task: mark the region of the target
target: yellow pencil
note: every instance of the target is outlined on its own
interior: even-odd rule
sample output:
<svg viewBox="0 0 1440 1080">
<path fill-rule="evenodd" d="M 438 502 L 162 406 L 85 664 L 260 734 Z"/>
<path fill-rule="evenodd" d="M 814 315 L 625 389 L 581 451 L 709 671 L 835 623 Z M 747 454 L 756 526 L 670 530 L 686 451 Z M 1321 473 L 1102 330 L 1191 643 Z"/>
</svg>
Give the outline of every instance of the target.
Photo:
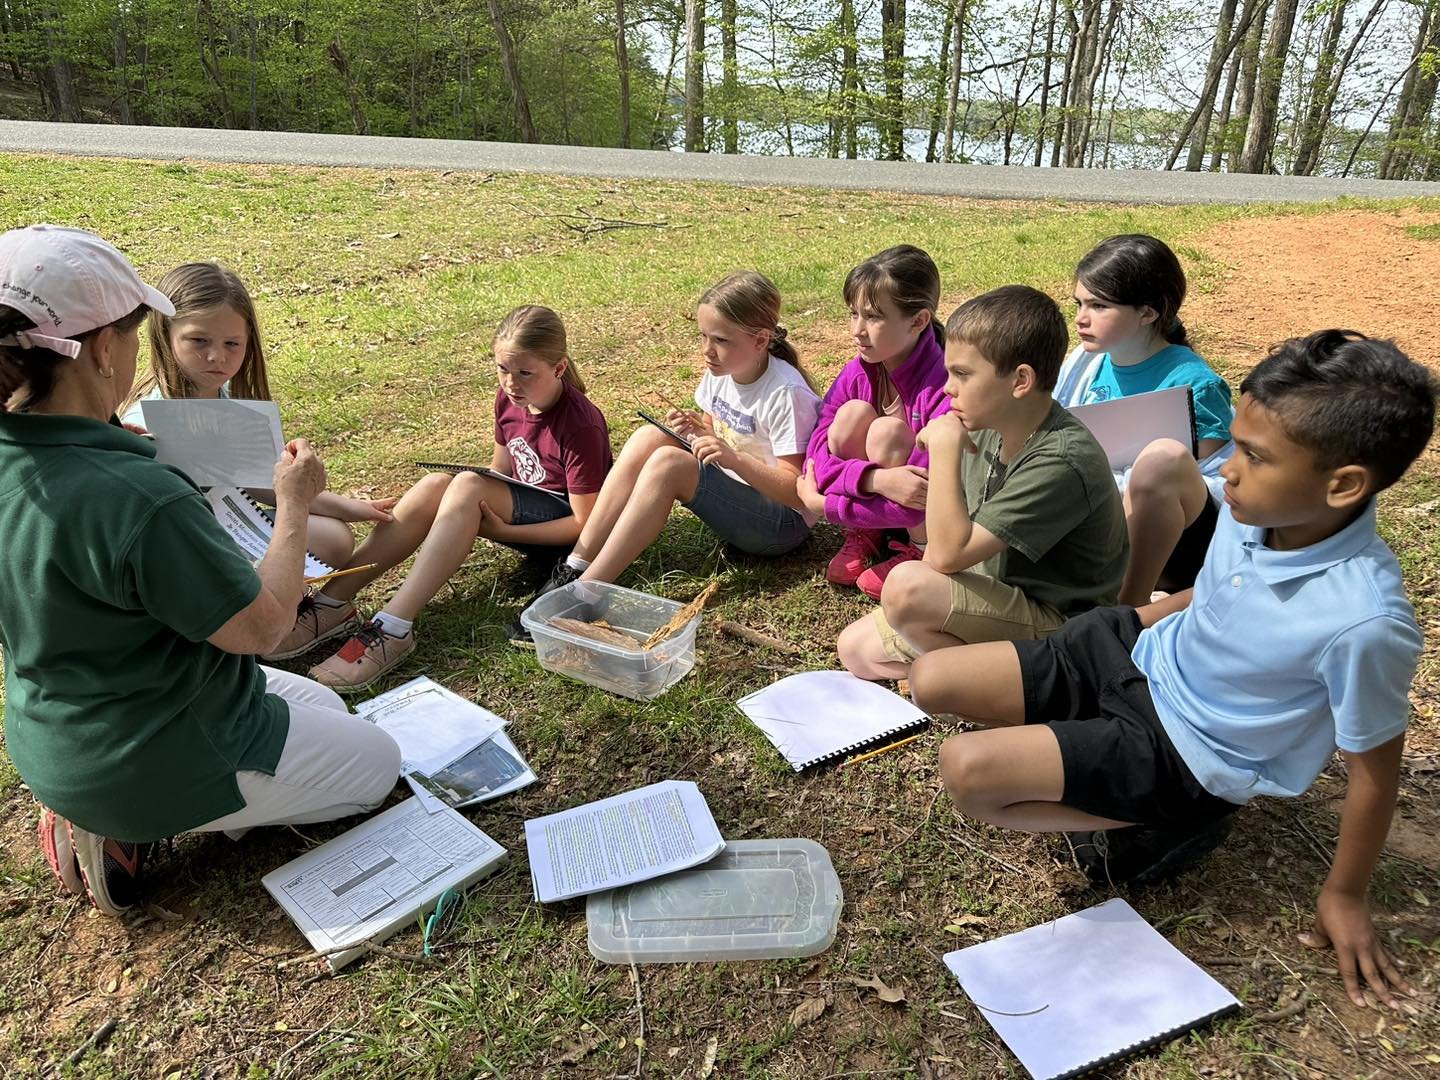
<svg viewBox="0 0 1440 1080">
<path fill-rule="evenodd" d="M 905 745 L 921 738 L 921 733 L 906 738 L 848 760 L 843 764 L 847 766 L 857 764 Z"/>
<path fill-rule="evenodd" d="M 378 564 L 371 564 L 349 568 L 314 577 L 304 579 L 305 585 L 313 585 L 351 574 L 376 569 Z"/>
</svg>

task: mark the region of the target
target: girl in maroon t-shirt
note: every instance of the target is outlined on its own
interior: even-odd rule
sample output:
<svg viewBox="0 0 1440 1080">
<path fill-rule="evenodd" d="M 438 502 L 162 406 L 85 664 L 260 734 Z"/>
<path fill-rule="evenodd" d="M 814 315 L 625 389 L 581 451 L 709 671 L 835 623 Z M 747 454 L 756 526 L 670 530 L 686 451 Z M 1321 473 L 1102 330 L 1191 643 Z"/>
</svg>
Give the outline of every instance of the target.
<svg viewBox="0 0 1440 1080">
<path fill-rule="evenodd" d="M 495 407 L 495 444 L 489 469 L 500 477 L 473 472 L 429 474 L 413 486 L 394 508 L 394 522 L 377 525 L 349 562 L 349 566 L 373 568 L 331 580 L 304 608 L 287 655 L 298 655 L 320 641 L 346 633 L 359 623 L 351 599 L 367 584 L 420 549 L 401 588 L 375 617 L 357 629 L 336 654 L 310 670 L 311 677 L 337 690 L 359 690 L 375 681 L 415 649 L 413 619 L 467 558 L 477 537 L 559 557 L 575 543 L 613 462 L 607 424 L 602 412 L 585 396 L 585 386 L 568 354 L 565 326 L 551 309 L 528 304 L 509 312 L 496 332 L 493 346 L 499 381 Z"/>
</svg>

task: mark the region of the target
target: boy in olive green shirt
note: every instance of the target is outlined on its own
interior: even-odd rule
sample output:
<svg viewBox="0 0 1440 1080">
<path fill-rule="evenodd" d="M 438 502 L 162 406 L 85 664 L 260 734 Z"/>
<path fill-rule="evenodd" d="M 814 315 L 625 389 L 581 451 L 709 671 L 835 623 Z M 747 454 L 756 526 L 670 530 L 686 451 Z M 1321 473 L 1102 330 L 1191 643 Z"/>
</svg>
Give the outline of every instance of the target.
<svg viewBox="0 0 1440 1080">
<path fill-rule="evenodd" d="M 918 654 L 964 642 L 1031 639 L 1048 635 L 1072 615 L 1116 600 L 1129 554 L 1124 509 L 1104 451 L 1082 423 L 1053 401 L 1051 394 L 1069 341 L 1064 317 L 1051 297 L 1027 286 L 1005 286 L 958 307 L 946 324 L 946 386 L 951 408 L 931 421 L 916 439 L 930 451 L 924 558 L 896 566 L 884 582 L 879 610 L 845 628 L 838 641 L 839 658 L 852 673 L 867 679 L 903 678 Z"/>
</svg>

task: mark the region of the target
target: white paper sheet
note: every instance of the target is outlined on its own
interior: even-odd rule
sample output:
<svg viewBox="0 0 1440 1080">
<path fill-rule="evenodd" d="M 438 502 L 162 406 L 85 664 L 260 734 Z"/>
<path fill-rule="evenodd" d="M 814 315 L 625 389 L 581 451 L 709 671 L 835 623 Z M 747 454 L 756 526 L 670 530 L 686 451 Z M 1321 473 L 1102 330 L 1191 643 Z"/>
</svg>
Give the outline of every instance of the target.
<svg viewBox="0 0 1440 1080">
<path fill-rule="evenodd" d="M 158 462 L 175 466 L 187 474 L 197 486 L 231 485 L 236 487 L 269 488 L 273 483 L 275 466 L 284 448 L 278 409 L 273 402 L 226 398 L 222 399 L 160 399 L 140 401 L 142 425 L 154 436 Z"/>
<path fill-rule="evenodd" d="M 273 524 L 244 493 L 232 486 L 216 486 L 209 489 L 207 497 L 218 522 L 253 563 L 258 563 L 264 556 L 273 537 Z M 307 578 L 323 576 L 333 572 L 334 568 L 322 562 L 307 551 L 304 574 Z"/>
<path fill-rule="evenodd" d="M 796 771 L 888 739 L 925 722 L 926 714 L 907 700 L 875 683 L 860 679 L 844 671 L 811 671 L 789 676 L 738 701 L 736 706 L 759 728 Z"/>
<path fill-rule="evenodd" d="M 1124 475 L 1145 447 L 1157 439 L 1172 439 L 1194 449 L 1195 427 L 1190 387 L 1180 386 L 1071 407 L 1069 411 L 1087 427 L 1105 451 L 1113 472 Z"/>
<path fill-rule="evenodd" d="M 403 926 L 448 888 L 461 888 L 485 874 L 506 855 L 505 849 L 460 815 L 451 810 L 428 814 L 417 799 L 406 800 L 264 876 L 262 882 L 318 951 L 323 953 L 372 940 L 382 940 Z M 328 961 L 336 969 L 359 953 L 334 953 Z"/>
<path fill-rule="evenodd" d="M 1034 1078 L 1061 1077 L 1133 1051 L 1173 1033 L 1181 1033 L 1211 1017 L 1240 1006 L 1235 997 L 1152 928 L 1125 901 L 1117 898 L 1048 923 L 944 955 L 945 962 L 977 1007 Z"/>
<path fill-rule="evenodd" d="M 402 751 L 402 771 L 411 788 L 432 813 L 446 806 L 457 808 L 504 796 L 535 781 L 536 777 L 511 740 L 503 733 L 504 720 L 423 675 L 355 707 L 356 713 L 383 728 L 395 738 Z"/>
<path fill-rule="evenodd" d="M 526 841 L 536 898 L 542 902 L 552 902 L 643 881 L 706 862 L 724 849 L 724 842 L 699 789 L 693 782 L 665 781 L 555 814 L 525 822 Z"/>
</svg>

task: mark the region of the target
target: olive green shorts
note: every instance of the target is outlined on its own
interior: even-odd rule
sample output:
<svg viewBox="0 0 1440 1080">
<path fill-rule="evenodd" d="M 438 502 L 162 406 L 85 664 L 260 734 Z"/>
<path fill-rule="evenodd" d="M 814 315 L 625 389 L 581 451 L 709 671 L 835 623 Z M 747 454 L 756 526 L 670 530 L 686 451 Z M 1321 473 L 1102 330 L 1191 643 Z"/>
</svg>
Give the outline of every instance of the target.
<svg viewBox="0 0 1440 1080">
<path fill-rule="evenodd" d="M 975 571 L 963 571 L 949 576 L 951 592 L 950 613 L 941 628 L 943 632 L 964 643 L 1028 640 L 1046 637 L 1062 625 L 1066 619 L 1056 609 L 1032 599 L 1021 589 Z M 881 609 L 877 608 L 873 614 L 883 650 L 888 658 L 899 663 L 911 663 L 921 654 L 890 625 Z"/>
</svg>

